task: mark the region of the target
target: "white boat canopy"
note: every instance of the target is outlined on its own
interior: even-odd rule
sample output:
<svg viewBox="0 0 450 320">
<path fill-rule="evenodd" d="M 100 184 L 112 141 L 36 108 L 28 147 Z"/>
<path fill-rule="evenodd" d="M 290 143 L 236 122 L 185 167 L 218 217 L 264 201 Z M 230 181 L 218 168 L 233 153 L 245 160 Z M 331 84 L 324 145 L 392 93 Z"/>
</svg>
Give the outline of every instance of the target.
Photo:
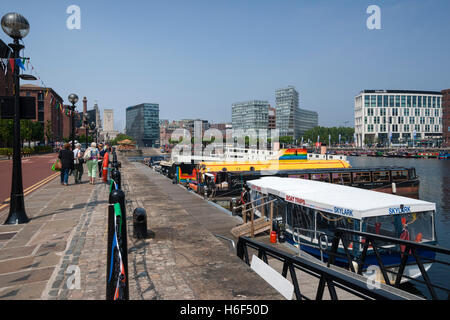
<svg viewBox="0 0 450 320">
<path fill-rule="evenodd" d="M 250 188 L 263 194 L 270 194 L 278 196 L 289 202 L 315 209 L 360 220 L 367 217 L 401 214 L 436 210 L 436 204 L 424 201 L 375 191 L 341 185 L 305 179 L 273 177 L 264 177 L 256 180 L 246 181 Z"/>
</svg>

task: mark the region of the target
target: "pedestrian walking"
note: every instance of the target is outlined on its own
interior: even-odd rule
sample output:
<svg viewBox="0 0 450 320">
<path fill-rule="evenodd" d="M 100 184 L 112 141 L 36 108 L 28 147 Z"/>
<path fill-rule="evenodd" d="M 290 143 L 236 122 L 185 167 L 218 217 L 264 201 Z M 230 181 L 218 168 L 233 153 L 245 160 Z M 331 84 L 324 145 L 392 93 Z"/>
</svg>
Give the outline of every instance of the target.
<svg viewBox="0 0 450 320">
<path fill-rule="evenodd" d="M 63 148 L 59 153 L 58 159 L 59 158 L 61 162 L 61 175 L 60 173 L 61 180 L 61 184 L 64 185 L 68 186 L 68 179 L 70 171 L 74 169 L 74 155 L 72 151 L 71 150 L 71 145 L 68 143 L 66 143 Z"/>
<path fill-rule="evenodd" d="M 99 151 L 95 142 L 92 142 L 90 147 L 85 151 L 84 158 L 86 160 L 88 169 L 88 175 L 90 179 L 90 184 L 94 185 L 97 174 L 98 167 L 98 163 Z"/>
<path fill-rule="evenodd" d="M 102 169 L 103 157 L 105 152 L 104 149 L 103 144 L 99 144 L 99 151 L 98 164 L 99 178 L 102 178 Z"/>
<path fill-rule="evenodd" d="M 76 147 L 74 151 L 73 150 L 74 156 L 74 174 L 75 184 L 77 184 L 81 183 L 81 178 L 84 171 L 83 166 L 84 160 L 83 156 L 83 152 L 81 150 L 81 145 L 82 144 L 78 143 L 74 146 Z"/>
</svg>

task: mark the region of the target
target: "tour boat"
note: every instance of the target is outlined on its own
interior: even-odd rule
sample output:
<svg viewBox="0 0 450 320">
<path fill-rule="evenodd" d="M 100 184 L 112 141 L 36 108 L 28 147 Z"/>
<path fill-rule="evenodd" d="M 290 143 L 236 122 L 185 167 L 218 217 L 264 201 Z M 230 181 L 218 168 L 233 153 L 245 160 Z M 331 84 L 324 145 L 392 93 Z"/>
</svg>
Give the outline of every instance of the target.
<svg viewBox="0 0 450 320">
<path fill-rule="evenodd" d="M 259 206 L 263 197 L 267 207 L 270 201 L 274 202 L 273 216 L 282 222 L 285 227 L 285 235 L 287 242 L 298 247 L 303 251 L 327 262 L 328 256 L 321 248 L 326 247 L 330 248 L 334 231 L 337 227 L 414 241 L 433 245 L 437 243 L 435 232 L 435 216 L 436 204 L 425 201 L 352 187 L 310 180 L 275 177 L 264 177 L 259 179 L 248 181 L 250 201 L 255 201 L 254 206 Z M 379 251 L 384 265 L 393 271 L 397 271 L 401 257 L 401 249 L 392 243 L 383 245 Z M 355 261 L 361 255 L 363 247 L 361 237 L 352 236 L 349 240 L 350 253 Z M 420 276 L 420 271 L 414 259 L 410 255 L 403 275 L 413 278 Z M 370 265 L 379 266 L 373 249 L 369 247 L 366 258 L 366 263 L 362 270 L 364 275 Z M 434 259 L 434 252 L 418 250 L 420 256 L 429 259 Z M 347 259 L 337 259 L 336 263 L 349 268 Z M 341 242 L 337 252 L 345 253 Z M 427 270 L 431 267 L 431 263 L 426 262 L 423 267 Z M 394 281 L 394 275 L 388 272 L 390 280 Z M 255 209 L 255 215 L 260 215 L 259 211 Z M 402 283 L 409 280 L 402 278 Z M 264 212 L 268 212 L 269 208 L 265 208 Z"/>
</svg>

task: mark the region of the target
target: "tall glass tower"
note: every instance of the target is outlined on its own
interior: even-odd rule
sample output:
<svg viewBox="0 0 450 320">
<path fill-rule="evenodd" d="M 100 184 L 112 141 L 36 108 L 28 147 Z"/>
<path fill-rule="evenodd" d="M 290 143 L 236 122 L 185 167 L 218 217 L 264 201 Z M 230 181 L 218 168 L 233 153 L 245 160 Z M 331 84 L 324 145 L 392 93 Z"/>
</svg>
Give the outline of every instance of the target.
<svg viewBox="0 0 450 320">
<path fill-rule="evenodd" d="M 300 135 L 297 124 L 299 121 L 300 114 L 299 113 L 299 94 L 292 85 L 285 88 L 276 90 L 276 127 L 279 131 L 280 137 L 285 136 L 291 136 L 296 140 Z"/>
<path fill-rule="evenodd" d="M 159 104 L 145 103 L 128 107 L 126 110 L 126 134 L 130 136 L 134 139 L 139 147 L 159 147 Z"/>
</svg>

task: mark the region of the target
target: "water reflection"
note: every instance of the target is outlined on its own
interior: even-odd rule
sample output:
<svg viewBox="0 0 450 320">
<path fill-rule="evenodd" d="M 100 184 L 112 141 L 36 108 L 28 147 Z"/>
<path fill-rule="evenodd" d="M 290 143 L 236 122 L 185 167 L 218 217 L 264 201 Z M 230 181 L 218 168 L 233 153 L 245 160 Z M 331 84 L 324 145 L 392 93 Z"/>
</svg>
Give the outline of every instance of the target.
<svg viewBox="0 0 450 320">
<path fill-rule="evenodd" d="M 436 204 L 436 235 L 440 246 L 450 248 L 450 160 L 431 159 L 395 158 L 369 157 L 349 157 L 350 164 L 354 167 L 400 166 L 407 167 L 414 167 L 418 176 L 420 181 L 419 194 L 419 199 L 426 201 L 432 202 Z M 448 276 L 449 267 L 445 265 L 434 263 L 428 273 L 433 283 L 450 289 L 450 280 Z M 404 289 L 416 295 L 419 289 L 421 296 L 429 297 L 428 290 L 423 286 L 419 284 L 414 284 L 410 283 L 403 285 Z M 437 255 L 437 259 L 450 263 L 450 256 Z M 446 296 L 441 296 L 442 292 L 437 292 L 440 298 L 446 299 Z"/>
</svg>

